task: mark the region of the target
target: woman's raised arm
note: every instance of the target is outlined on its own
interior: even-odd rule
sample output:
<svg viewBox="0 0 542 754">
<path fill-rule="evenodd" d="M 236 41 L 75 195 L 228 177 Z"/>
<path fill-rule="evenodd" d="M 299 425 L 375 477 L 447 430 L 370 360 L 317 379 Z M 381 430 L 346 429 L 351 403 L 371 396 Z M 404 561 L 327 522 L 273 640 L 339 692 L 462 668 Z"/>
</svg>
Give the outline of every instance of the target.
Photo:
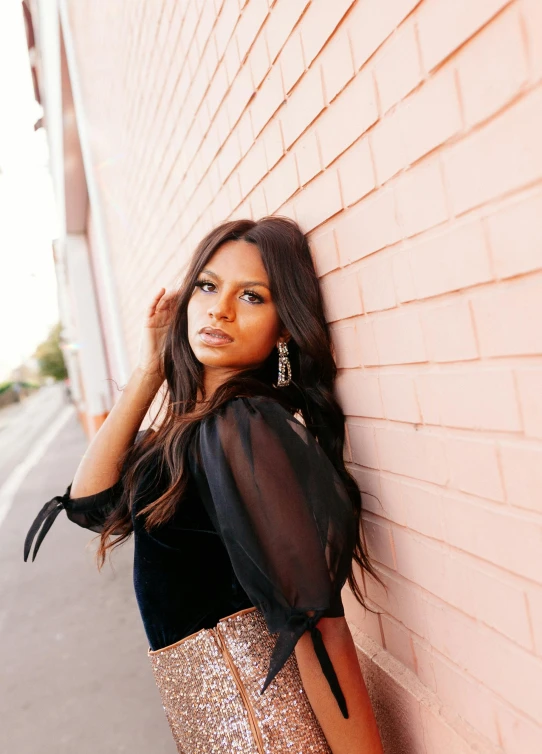
<svg viewBox="0 0 542 754">
<path fill-rule="evenodd" d="M 141 424 L 163 380 L 144 371 L 138 366 L 132 373 L 119 399 L 89 445 L 74 475 L 71 488 L 71 497 L 78 498 L 93 495 L 114 485 L 119 479 L 118 459 L 133 442 Z"/>
<path fill-rule="evenodd" d="M 76 498 L 89 496 L 115 485 L 119 478 L 118 460 L 133 442 L 143 420 L 164 379 L 161 356 L 164 339 L 171 320 L 172 305 L 175 292 L 165 293 L 165 289 L 161 288 L 158 294 L 154 297 L 147 310 L 139 347 L 139 363 L 131 375 L 119 399 L 90 443 L 75 473 L 71 488 L 71 497 Z"/>
</svg>

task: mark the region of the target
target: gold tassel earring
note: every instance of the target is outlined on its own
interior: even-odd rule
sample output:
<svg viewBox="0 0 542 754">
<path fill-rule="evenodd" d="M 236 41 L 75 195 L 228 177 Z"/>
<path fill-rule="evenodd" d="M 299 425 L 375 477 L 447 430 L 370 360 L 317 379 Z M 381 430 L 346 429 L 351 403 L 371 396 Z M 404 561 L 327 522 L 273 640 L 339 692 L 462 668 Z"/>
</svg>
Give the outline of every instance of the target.
<svg viewBox="0 0 542 754">
<path fill-rule="evenodd" d="M 279 341 L 278 346 L 279 355 L 278 368 L 278 383 L 273 385 L 273 387 L 284 387 L 290 384 L 291 380 L 291 365 L 288 356 L 288 348 L 286 342 L 282 341 Z"/>
</svg>

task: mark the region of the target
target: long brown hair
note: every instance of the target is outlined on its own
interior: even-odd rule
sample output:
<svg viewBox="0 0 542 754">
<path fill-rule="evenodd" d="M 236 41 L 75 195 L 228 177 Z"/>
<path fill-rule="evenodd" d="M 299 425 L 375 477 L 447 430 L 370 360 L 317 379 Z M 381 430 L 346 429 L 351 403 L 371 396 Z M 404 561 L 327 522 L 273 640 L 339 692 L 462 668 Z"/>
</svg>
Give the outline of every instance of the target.
<svg viewBox="0 0 542 754">
<path fill-rule="evenodd" d="M 270 216 L 258 220 L 233 220 L 220 225 L 205 236 L 196 249 L 179 290 L 176 307 L 164 344 L 163 367 L 167 388 L 160 411 L 166 405 L 164 421 L 156 431 L 146 433 L 142 441 L 130 446 L 119 460 L 118 467 L 122 467 L 123 491 L 120 503 L 109 516 L 101 533 L 97 553 L 98 569 L 103 566 L 108 549 L 117 546 L 129 537 L 133 530 L 131 511 L 136 494 L 142 491 L 145 469 L 157 461 L 160 474 L 165 473 L 168 485 L 164 493 L 141 509 L 136 515 L 144 517 L 144 525 L 147 530 L 164 524 L 172 517 L 186 489 L 188 473 L 187 448 L 200 420 L 217 410 L 223 403 L 237 396 L 269 395 L 277 400 L 293 414 L 300 412 L 306 426 L 324 450 L 346 486 L 357 523 L 357 534 L 351 571 L 348 577 L 349 586 L 360 603 L 366 606 L 355 576 L 356 564 L 381 583 L 364 550 L 361 529 L 361 495 L 357 485 L 344 464 L 345 416 L 333 393 L 337 369 L 332 350 L 332 342 L 325 317 L 320 287 L 307 239 L 296 222 L 286 217 Z M 257 245 L 269 278 L 272 296 L 280 319 L 291 335 L 288 345 L 292 376 L 290 385 L 278 388 L 272 387 L 277 378 L 278 351 L 275 346 L 262 366 L 244 370 L 220 385 L 208 401 L 205 396 L 202 364 L 196 358 L 188 341 L 187 310 L 199 273 L 222 244 L 235 238 Z M 197 403 L 198 387 L 204 400 Z"/>
</svg>

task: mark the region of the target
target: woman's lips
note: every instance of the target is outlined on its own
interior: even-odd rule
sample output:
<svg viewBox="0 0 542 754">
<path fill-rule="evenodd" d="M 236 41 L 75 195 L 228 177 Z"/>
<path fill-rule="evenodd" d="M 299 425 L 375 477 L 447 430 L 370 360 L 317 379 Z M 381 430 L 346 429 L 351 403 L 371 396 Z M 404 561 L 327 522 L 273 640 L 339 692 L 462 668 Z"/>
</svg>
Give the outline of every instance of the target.
<svg viewBox="0 0 542 754">
<path fill-rule="evenodd" d="M 232 343 L 234 340 L 226 336 L 220 336 L 216 335 L 206 332 L 200 332 L 199 335 L 200 338 L 206 345 L 221 346 Z"/>
</svg>

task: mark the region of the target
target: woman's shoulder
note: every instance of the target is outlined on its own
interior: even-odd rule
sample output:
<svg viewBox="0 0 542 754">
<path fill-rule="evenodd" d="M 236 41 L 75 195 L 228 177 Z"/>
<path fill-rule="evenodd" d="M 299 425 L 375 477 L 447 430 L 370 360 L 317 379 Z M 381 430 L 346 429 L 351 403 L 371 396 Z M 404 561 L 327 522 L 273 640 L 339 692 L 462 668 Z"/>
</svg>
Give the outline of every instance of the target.
<svg viewBox="0 0 542 754">
<path fill-rule="evenodd" d="M 219 408 L 216 414 L 227 420 L 232 420 L 246 418 L 260 418 L 279 421 L 293 421 L 305 426 L 301 412 L 294 406 L 272 395 L 260 394 L 253 395 L 236 395 L 225 401 Z"/>
</svg>

